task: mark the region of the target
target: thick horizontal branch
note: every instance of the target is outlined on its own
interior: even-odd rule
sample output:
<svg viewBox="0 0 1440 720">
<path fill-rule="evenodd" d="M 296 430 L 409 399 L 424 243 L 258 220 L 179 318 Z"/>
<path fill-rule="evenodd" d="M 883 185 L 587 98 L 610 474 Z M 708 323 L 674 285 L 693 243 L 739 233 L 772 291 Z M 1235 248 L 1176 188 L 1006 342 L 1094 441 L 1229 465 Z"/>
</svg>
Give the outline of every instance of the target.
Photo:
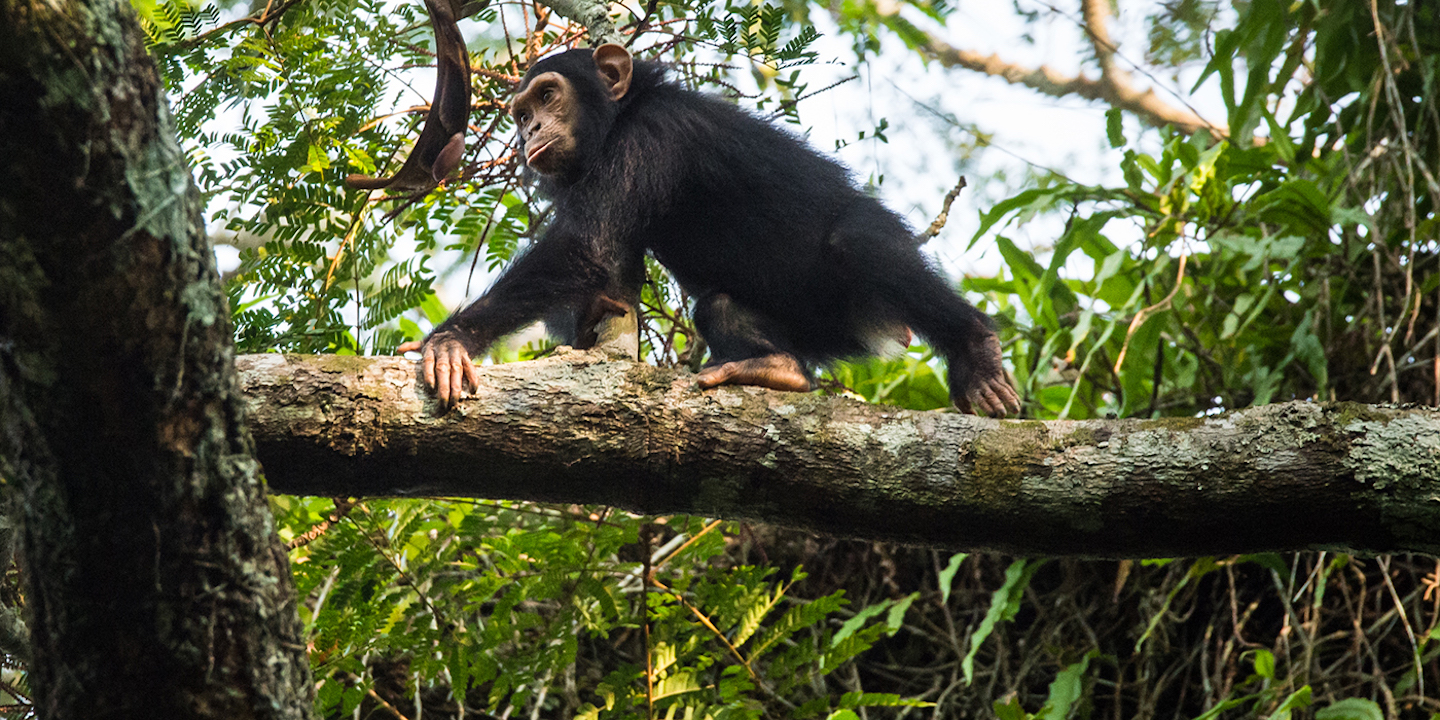
<svg viewBox="0 0 1440 720">
<path fill-rule="evenodd" d="M 1025 554 L 1151 557 L 1315 548 L 1440 554 L 1440 415 L 1435 410 L 1289 402 L 1200 419 L 1077 421 L 1000 421 L 945 412 L 913 412 L 841 398 L 734 387 L 701 392 L 687 373 L 573 352 L 542 360 L 482 368 L 482 388 L 447 414 L 415 384 L 413 363 L 400 358 L 257 355 L 237 362 L 261 459 L 273 492 L 327 496 L 459 496 L 613 505 L 648 514 L 682 513 L 762 521 L 836 535 Z"/>
</svg>

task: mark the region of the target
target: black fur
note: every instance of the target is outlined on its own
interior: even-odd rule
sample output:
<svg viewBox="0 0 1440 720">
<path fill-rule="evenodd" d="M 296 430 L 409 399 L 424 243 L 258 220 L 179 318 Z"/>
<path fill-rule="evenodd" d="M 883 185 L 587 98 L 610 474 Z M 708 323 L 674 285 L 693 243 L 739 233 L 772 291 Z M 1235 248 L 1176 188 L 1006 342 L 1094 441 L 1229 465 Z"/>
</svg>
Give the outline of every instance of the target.
<svg viewBox="0 0 1440 720">
<path fill-rule="evenodd" d="M 472 354 L 479 354 L 496 339 L 558 309 L 584 307 L 600 293 L 632 303 L 638 299 L 645 252 L 650 251 L 697 301 L 696 322 L 717 363 L 785 351 L 810 364 L 871 352 L 877 337 L 894 337 L 906 325 L 926 339 L 947 359 L 952 396 L 960 406 L 974 374 L 1004 377 L 997 352 L 986 349 L 992 334 L 989 318 L 970 305 L 925 261 L 906 222 L 855 186 L 845 169 L 789 133 L 723 101 L 667 82 L 661 65 L 636 60 L 629 92 L 618 102 L 611 101 L 596 73 L 590 50 L 574 50 L 537 62 L 525 80 L 549 71 L 561 72 L 583 97 L 584 161 L 568 175 L 540 180 L 540 189 L 554 201 L 553 222 L 540 240 L 510 266 L 483 297 L 436 329 L 455 334 Z"/>
</svg>

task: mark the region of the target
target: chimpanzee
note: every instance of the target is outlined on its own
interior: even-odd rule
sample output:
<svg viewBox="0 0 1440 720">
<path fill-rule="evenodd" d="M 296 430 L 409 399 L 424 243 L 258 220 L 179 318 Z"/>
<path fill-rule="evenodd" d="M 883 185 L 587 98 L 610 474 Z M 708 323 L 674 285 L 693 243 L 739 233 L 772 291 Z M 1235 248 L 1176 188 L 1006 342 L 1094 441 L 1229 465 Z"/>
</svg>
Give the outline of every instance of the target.
<svg viewBox="0 0 1440 720">
<path fill-rule="evenodd" d="M 988 318 L 967 302 L 927 263 L 905 221 L 855 186 L 845 169 L 790 134 L 727 103 L 667 81 L 662 65 L 633 59 L 625 48 L 611 44 L 573 50 L 537 62 L 524 77 L 512 107 L 526 166 L 539 176 L 539 187 L 553 202 L 553 219 L 542 237 L 512 263 L 481 298 L 443 323 L 423 342 L 402 346 L 403 351 L 423 348 L 422 375 L 448 405 L 479 380 L 471 359 L 500 337 L 557 310 L 590 324 L 637 304 L 649 250 L 696 301 L 694 320 L 713 358 L 697 377 L 701 389 L 729 383 L 796 391 L 811 389 L 813 364 L 872 352 L 890 341 L 908 342 L 912 328 L 947 359 L 951 399 L 962 410 L 998 415 L 1020 410 Z"/>
</svg>

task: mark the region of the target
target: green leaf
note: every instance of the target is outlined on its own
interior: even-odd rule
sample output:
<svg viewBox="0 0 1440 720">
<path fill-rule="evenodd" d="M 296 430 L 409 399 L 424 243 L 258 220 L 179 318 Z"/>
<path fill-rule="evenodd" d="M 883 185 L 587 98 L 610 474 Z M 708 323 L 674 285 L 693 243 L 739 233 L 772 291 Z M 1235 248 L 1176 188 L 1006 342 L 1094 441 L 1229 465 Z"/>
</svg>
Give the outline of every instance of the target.
<svg viewBox="0 0 1440 720">
<path fill-rule="evenodd" d="M 946 566 L 939 574 L 938 582 L 942 595 L 942 604 L 948 604 L 949 598 L 951 591 L 953 579 L 964 560 L 968 557 L 968 553 L 957 553 L 952 555 Z"/>
<path fill-rule="evenodd" d="M 1263 114 L 1270 132 L 1269 140 L 1271 145 L 1283 161 L 1287 164 L 1293 163 L 1295 158 L 1295 147 L 1286 129 L 1278 123 L 1273 114 L 1269 110 L 1265 110 Z"/>
<path fill-rule="evenodd" d="M 1123 133 L 1122 112 L 1120 108 L 1113 107 L 1106 111 L 1106 127 L 1107 137 L 1111 148 L 1119 148 L 1124 146 L 1125 140 Z"/>
<path fill-rule="evenodd" d="M 1258 553 L 1243 555 L 1237 558 L 1237 562 L 1252 562 L 1280 574 L 1282 577 L 1286 575 L 1290 572 L 1289 566 L 1281 555 L 1277 553 Z"/>
<path fill-rule="evenodd" d="M 1084 675 L 1092 658 L 1098 655 L 1097 651 L 1092 650 L 1079 661 L 1068 666 L 1059 672 L 1054 680 L 1050 684 L 1046 704 L 1035 717 L 1046 720 L 1065 720 L 1069 717 L 1072 706 L 1084 695 Z"/>
<path fill-rule="evenodd" d="M 1196 718 L 1194 720 L 1213 720 L 1226 711 L 1249 703 L 1260 697 L 1257 693 L 1241 697 L 1228 699 L 1217 704 L 1217 705 Z"/>
<path fill-rule="evenodd" d="M 994 712 L 997 720 L 1030 720 L 1034 717 L 1025 712 L 1019 701 L 1018 697 L 1012 695 L 1008 701 L 995 701 L 992 706 Z"/>
<path fill-rule="evenodd" d="M 1268 720 L 1290 720 L 1293 710 L 1307 708 L 1312 702 L 1312 692 L 1309 686 L 1305 685 L 1289 695 L 1270 716 Z"/>
<path fill-rule="evenodd" d="M 1292 354 L 1304 363 L 1319 388 L 1323 389 L 1328 386 L 1328 361 L 1323 343 L 1313 331 L 1312 310 L 1307 312 L 1292 334 L 1290 341 Z"/>
<path fill-rule="evenodd" d="M 888 634 L 892 636 L 902 627 L 905 614 L 913 603 L 919 596 L 918 592 L 909 595 L 894 602 L 887 614 L 886 623 L 888 630 Z"/>
<path fill-rule="evenodd" d="M 967 249 L 973 247 L 978 240 L 997 223 L 1011 213 L 1016 213 L 1015 223 L 1022 223 L 1035 214 L 1052 206 L 1057 198 L 1055 190 L 1048 188 L 1035 188 L 1024 191 L 993 206 L 988 213 L 982 212 L 980 225 L 968 244 Z"/>
<path fill-rule="evenodd" d="M 835 633 L 831 640 L 832 646 L 837 645 L 862 628 L 872 619 L 887 609 L 892 601 L 886 600 L 879 603 L 873 604 L 859 611 L 855 615 L 844 622 L 840 630 Z"/>
<path fill-rule="evenodd" d="M 815 625 L 844 604 L 843 591 L 839 591 L 830 595 L 789 608 L 778 620 L 772 622 L 771 626 L 758 635 L 758 639 L 750 645 L 747 659 L 753 662 L 798 631 Z M 784 597 L 784 589 L 779 589 L 771 595 L 773 601 L 767 606 L 767 610 Z M 742 645 L 746 639 L 738 630 L 735 638 L 732 642 L 737 646 Z"/>
<path fill-rule="evenodd" d="M 843 694 L 838 704 L 840 708 L 879 707 L 926 707 L 933 706 L 933 703 L 909 699 L 890 693 L 875 693 L 850 692 Z"/>
<path fill-rule="evenodd" d="M 1145 179 L 1139 163 L 1140 154 L 1133 150 L 1127 150 L 1121 162 L 1121 169 L 1128 188 L 1132 192 L 1138 193 L 1143 191 L 1145 187 Z"/>
<path fill-rule="evenodd" d="M 419 306 L 421 311 L 431 323 L 437 325 L 445 320 L 449 315 L 449 311 L 443 304 L 438 296 L 432 293 L 423 300 Z"/>
<path fill-rule="evenodd" d="M 1378 704 L 1372 700 L 1361 698 L 1346 698 L 1316 711 L 1314 716 L 1315 720 L 1384 720 L 1384 713 Z"/>
<path fill-rule="evenodd" d="M 1311 180 L 1290 180 L 1269 191 L 1256 196 L 1251 203 L 1252 210 L 1260 220 L 1282 224 L 1287 232 L 1277 234 L 1311 235 L 1328 233 L 1331 223 L 1331 203 Z"/>
<path fill-rule="evenodd" d="M 929 35 L 924 31 L 899 15 L 885 15 L 882 22 L 902 40 L 908 47 L 912 49 L 926 46 L 930 41 Z"/>
<path fill-rule="evenodd" d="M 1154 392 L 1153 368 L 1156 361 L 1156 349 L 1160 341 L 1162 331 L 1173 317 L 1174 311 L 1172 306 L 1149 314 L 1127 339 L 1127 351 L 1120 369 L 1120 378 L 1123 391 L 1120 414 L 1124 417 L 1138 416 L 1148 412 Z"/>
<path fill-rule="evenodd" d="M 967 685 L 973 678 L 973 665 L 974 659 L 981 645 L 994 629 L 997 623 L 1013 618 L 1019 608 L 1024 591 L 1033 575 L 1046 561 L 1042 560 L 1027 560 L 1022 558 L 1016 560 L 1006 569 L 1004 585 L 992 594 L 990 607 L 985 617 L 970 638 L 970 647 L 962 662 L 962 672 Z"/>
<path fill-rule="evenodd" d="M 1256 674 L 1264 678 L 1271 680 L 1275 680 L 1275 659 L 1273 653 L 1263 648 L 1259 648 L 1254 651 L 1254 666 Z"/>
<path fill-rule="evenodd" d="M 700 691 L 703 687 L 697 680 L 693 672 L 684 671 L 665 677 L 654 684 L 654 698 L 658 700 Z"/>
</svg>

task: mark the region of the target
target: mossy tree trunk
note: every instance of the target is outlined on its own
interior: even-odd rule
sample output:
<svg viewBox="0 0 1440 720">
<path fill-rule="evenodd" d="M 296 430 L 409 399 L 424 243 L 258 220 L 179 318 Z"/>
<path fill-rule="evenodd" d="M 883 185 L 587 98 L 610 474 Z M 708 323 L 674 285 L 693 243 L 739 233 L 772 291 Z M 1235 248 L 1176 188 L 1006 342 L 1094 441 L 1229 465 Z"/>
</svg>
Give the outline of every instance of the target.
<svg viewBox="0 0 1440 720">
<path fill-rule="evenodd" d="M 275 535 L 236 389 L 228 312 L 201 220 L 201 203 L 171 127 L 161 84 L 130 6 L 122 0 L 0 0 L 0 284 L 0 478 L 20 489 L 25 595 L 31 618 L 31 684 L 41 718 L 301 718 L 310 716 L 312 686 L 285 554 Z"/>
</svg>

